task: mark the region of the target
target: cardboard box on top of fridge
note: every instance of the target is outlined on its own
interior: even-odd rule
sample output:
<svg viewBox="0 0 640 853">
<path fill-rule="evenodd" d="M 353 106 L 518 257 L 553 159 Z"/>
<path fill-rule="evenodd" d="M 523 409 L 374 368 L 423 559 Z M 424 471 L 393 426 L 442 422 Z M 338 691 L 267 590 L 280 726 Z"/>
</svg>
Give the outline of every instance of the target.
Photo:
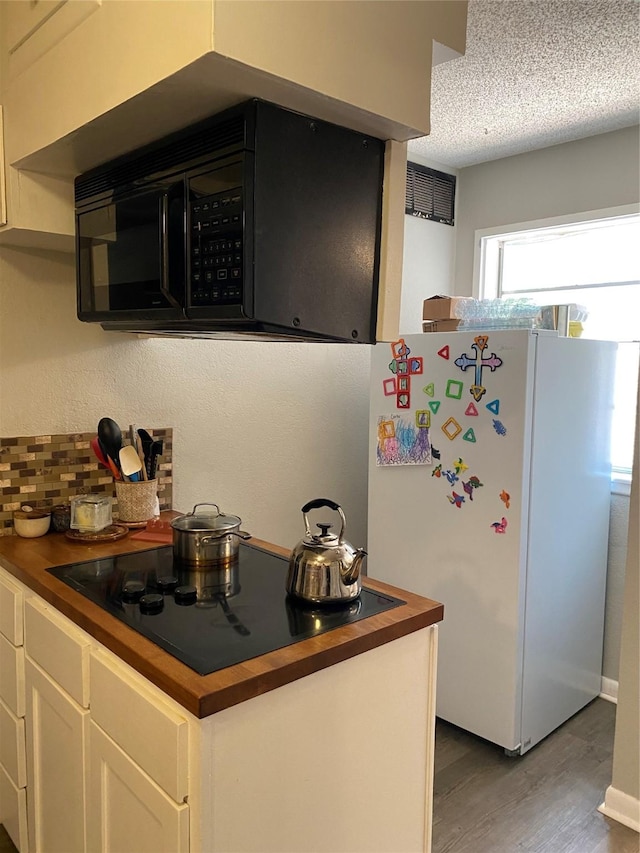
<svg viewBox="0 0 640 853">
<path fill-rule="evenodd" d="M 440 332 L 457 330 L 460 320 L 456 319 L 447 319 L 443 320 L 439 320 L 423 321 L 422 325 L 423 329 L 423 332 Z"/>
<path fill-rule="evenodd" d="M 423 301 L 423 320 L 448 320 L 456 318 L 454 312 L 457 305 L 462 302 L 472 300 L 474 297 L 453 297 L 441 295 L 435 295 Z"/>
</svg>

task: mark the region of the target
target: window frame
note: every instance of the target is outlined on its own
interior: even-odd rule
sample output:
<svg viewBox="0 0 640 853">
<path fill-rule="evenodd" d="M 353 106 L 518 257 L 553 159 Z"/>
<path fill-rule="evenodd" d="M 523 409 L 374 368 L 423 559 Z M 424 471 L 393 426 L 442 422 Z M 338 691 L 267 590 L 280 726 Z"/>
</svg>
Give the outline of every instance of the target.
<svg viewBox="0 0 640 853">
<path fill-rule="evenodd" d="M 636 203 L 607 208 L 573 213 L 516 223 L 497 225 L 487 228 L 474 230 L 474 246 L 472 294 L 476 299 L 497 298 L 500 287 L 499 279 L 501 246 L 496 238 L 507 240 L 523 232 L 556 227 L 566 225 L 574 225 L 627 216 L 633 214 L 640 214 L 640 204 Z M 632 475 L 612 470 L 611 483 L 611 493 L 629 496 Z"/>
</svg>

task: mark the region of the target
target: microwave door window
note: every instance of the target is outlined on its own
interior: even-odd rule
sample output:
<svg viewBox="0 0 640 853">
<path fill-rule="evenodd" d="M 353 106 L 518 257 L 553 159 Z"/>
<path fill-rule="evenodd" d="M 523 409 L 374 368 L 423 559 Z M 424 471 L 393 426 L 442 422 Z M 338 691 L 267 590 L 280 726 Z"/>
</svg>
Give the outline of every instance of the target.
<svg viewBox="0 0 640 853">
<path fill-rule="evenodd" d="M 90 291 L 93 311 L 125 311 L 170 307 L 162 292 L 162 235 L 160 213 L 160 192 L 151 193 L 112 203 L 102 208 L 81 214 L 79 218 L 80 251 L 85 255 L 83 267 L 90 280 L 84 283 L 83 292 Z"/>
</svg>

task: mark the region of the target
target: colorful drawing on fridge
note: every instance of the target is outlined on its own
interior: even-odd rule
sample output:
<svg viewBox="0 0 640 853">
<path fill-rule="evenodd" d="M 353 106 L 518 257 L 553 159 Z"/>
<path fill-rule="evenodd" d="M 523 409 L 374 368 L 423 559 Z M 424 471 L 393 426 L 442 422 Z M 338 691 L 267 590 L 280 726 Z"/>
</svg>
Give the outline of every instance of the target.
<svg viewBox="0 0 640 853">
<path fill-rule="evenodd" d="M 379 466 L 415 465 L 432 465 L 432 458 L 428 427 L 419 424 L 416 417 L 408 417 L 398 414 L 391 414 L 378 416 L 376 463 Z"/>
</svg>

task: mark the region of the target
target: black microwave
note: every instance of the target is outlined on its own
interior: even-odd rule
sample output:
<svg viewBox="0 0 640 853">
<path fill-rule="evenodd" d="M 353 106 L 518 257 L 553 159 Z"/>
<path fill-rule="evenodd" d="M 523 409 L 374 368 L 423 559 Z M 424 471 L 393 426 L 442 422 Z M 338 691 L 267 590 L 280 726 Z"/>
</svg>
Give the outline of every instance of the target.
<svg viewBox="0 0 640 853">
<path fill-rule="evenodd" d="M 383 141 L 257 99 L 253 99 L 75 178 L 78 318 L 110 330 L 190 337 L 245 337 L 374 343 L 377 316 L 384 149 Z"/>
</svg>

